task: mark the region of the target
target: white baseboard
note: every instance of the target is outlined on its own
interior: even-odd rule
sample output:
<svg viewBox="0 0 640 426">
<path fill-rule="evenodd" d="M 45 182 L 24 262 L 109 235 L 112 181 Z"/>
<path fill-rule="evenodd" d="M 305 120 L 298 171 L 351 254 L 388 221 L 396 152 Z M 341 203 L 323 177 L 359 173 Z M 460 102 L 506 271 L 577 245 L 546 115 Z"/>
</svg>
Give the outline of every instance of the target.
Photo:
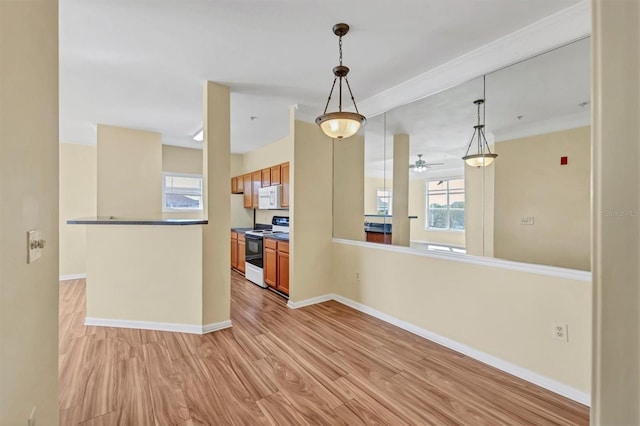
<svg viewBox="0 0 640 426">
<path fill-rule="evenodd" d="M 325 302 L 334 299 L 334 294 L 328 294 L 308 299 L 302 300 L 298 302 L 294 302 L 290 300 L 288 301 L 287 306 L 288 308 L 295 309 L 301 308 L 307 306 Z"/>
<path fill-rule="evenodd" d="M 288 307 L 295 309 L 302 307 L 333 300 L 374 317 L 460 353 L 529 382 L 590 407 L 591 399 L 590 394 L 579 390 L 526 369 L 479 350 L 429 331 L 370 307 L 337 294 L 328 294 L 294 303 L 289 302 Z"/>
<path fill-rule="evenodd" d="M 195 334 L 204 334 L 232 327 L 232 322 L 228 320 L 216 323 L 208 324 L 201 326 L 197 325 L 173 323 L 152 322 L 124 320 L 89 317 L 86 316 L 84 324 L 88 326 L 99 326 L 121 328 L 128 328 L 150 330 L 176 332 Z"/>
<path fill-rule="evenodd" d="M 59 277 L 59 281 L 71 280 L 82 279 L 86 279 L 86 273 L 81 273 L 79 274 L 74 274 L 60 275 Z"/>
</svg>

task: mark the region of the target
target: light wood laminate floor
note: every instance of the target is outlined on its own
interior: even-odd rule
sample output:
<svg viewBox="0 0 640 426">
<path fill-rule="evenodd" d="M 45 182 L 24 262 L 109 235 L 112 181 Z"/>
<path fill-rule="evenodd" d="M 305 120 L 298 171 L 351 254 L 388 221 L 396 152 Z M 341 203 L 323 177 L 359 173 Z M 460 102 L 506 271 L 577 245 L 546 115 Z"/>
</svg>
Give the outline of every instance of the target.
<svg viewBox="0 0 640 426">
<path fill-rule="evenodd" d="M 85 280 L 60 282 L 59 404 L 61 425 L 237 425 L 372 424 L 461 425 L 588 424 L 588 408 L 335 302 L 328 302 L 297 310 L 288 309 L 283 299 L 244 280 L 241 276 L 233 272 L 231 298 L 232 328 L 201 336 L 177 333 L 84 326 L 85 308 Z"/>
</svg>

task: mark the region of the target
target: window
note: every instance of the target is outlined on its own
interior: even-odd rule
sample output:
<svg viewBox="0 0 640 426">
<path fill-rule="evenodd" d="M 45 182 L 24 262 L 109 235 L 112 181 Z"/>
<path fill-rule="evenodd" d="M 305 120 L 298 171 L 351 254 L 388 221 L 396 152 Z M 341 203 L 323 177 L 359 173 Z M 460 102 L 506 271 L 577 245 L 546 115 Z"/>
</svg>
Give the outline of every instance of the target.
<svg viewBox="0 0 640 426">
<path fill-rule="evenodd" d="M 202 176 L 198 175 L 167 172 L 163 174 L 163 212 L 194 210 L 202 210 Z"/>
<path fill-rule="evenodd" d="M 464 179 L 458 178 L 456 179 L 434 180 L 427 181 L 426 190 L 426 200 L 427 220 L 426 229 L 457 230 L 465 230 L 465 215 L 464 211 L 465 203 Z"/>
<path fill-rule="evenodd" d="M 376 196 L 377 210 L 377 214 L 382 215 L 392 215 L 392 191 L 387 189 L 377 189 Z"/>
</svg>

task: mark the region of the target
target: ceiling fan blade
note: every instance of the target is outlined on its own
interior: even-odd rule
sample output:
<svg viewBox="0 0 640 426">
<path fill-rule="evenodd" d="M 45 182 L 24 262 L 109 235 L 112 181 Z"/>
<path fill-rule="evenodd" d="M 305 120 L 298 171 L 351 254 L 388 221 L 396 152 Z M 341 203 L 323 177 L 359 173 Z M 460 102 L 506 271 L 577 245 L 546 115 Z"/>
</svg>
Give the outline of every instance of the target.
<svg viewBox="0 0 640 426">
<path fill-rule="evenodd" d="M 427 166 L 440 165 L 444 165 L 444 163 L 426 163 Z"/>
<path fill-rule="evenodd" d="M 411 168 L 415 168 L 415 165 L 413 164 L 411 164 L 407 167 Z"/>
</svg>

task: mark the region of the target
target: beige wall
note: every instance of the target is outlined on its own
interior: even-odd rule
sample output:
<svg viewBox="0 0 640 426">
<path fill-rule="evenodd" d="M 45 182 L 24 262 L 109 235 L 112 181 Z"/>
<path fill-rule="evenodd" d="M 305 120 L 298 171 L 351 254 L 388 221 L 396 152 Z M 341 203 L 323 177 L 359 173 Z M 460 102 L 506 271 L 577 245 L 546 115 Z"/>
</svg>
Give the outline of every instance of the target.
<svg viewBox="0 0 640 426">
<path fill-rule="evenodd" d="M 290 301 L 295 302 L 329 293 L 331 288 L 331 279 L 332 259 L 331 255 L 332 223 L 332 194 L 333 190 L 332 177 L 332 140 L 325 136 L 317 125 L 295 120 L 292 135 L 294 135 L 293 156 L 291 167 L 293 194 L 294 202 L 290 211 L 292 219 L 291 232 L 290 275 Z"/>
<path fill-rule="evenodd" d="M 55 0 L 35 1 L 0 1 L 0 257 L 0 425 L 25 425 L 34 406 L 38 425 L 58 425 L 58 391 L 57 376 L 58 354 L 58 77 L 58 4 Z M 30 265 L 26 263 L 26 231 L 39 228 L 47 243 L 40 259 Z"/>
<path fill-rule="evenodd" d="M 212 324 L 230 320 L 230 269 L 231 259 L 229 241 L 229 235 L 231 224 L 229 200 L 231 172 L 230 141 L 230 89 L 226 86 L 208 81 L 204 84 L 203 97 L 203 118 L 204 128 L 203 155 L 204 161 L 203 176 L 204 190 L 207 195 L 205 199 L 205 217 L 211 219 L 208 224 L 203 226 L 202 251 L 203 260 L 202 267 L 202 324 Z"/>
<path fill-rule="evenodd" d="M 593 387 L 591 425 L 640 425 L 640 265 L 640 194 L 638 189 L 640 185 L 640 129 L 638 119 L 640 115 L 640 5 L 636 0 L 620 1 L 593 0 L 592 5 L 593 16 L 592 65 L 593 106 L 592 115 L 593 161 L 593 275 L 594 279 L 593 334 Z"/>
<path fill-rule="evenodd" d="M 202 150 L 189 148 L 165 145 L 162 145 L 162 172 L 170 172 L 192 174 L 202 174 L 203 166 Z"/>
<path fill-rule="evenodd" d="M 162 145 L 160 133 L 143 131 L 99 124 L 97 138 L 97 212 L 99 216 L 110 216 L 134 218 L 156 218 L 161 216 L 162 208 L 162 188 L 161 184 L 162 158 Z"/>
<path fill-rule="evenodd" d="M 355 135 L 343 141 L 339 140 L 333 140 L 333 182 L 334 186 L 333 193 L 333 237 L 363 241 L 365 237 L 364 228 L 364 197 L 365 193 L 364 184 L 364 136 Z"/>
<path fill-rule="evenodd" d="M 410 237 L 411 241 L 424 242 L 434 242 L 463 247 L 465 246 L 465 231 L 435 231 L 426 229 L 426 179 L 414 179 L 409 181 L 409 215 L 413 216 L 417 216 L 417 219 L 411 219 L 410 224 L 411 228 L 410 233 Z"/>
<path fill-rule="evenodd" d="M 584 270 L 590 270 L 590 127 L 567 130 L 500 142 L 495 145 L 495 152 L 500 155 L 493 165 L 495 169 L 494 244 L 494 256 L 498 258 Z M 521 225 L 519 220 L 524 217 L 534 217 L 534 225 Z M 568 156 L 568 165 L 560 165 L 561 156 Z"/>
<path fill-rule="evenodd" d="M 59 207 L 59 221 L 60 249 L 59 270 L 60 276 L 82 274 L 86 273 L 85 226 L 73 225 L 66 224 L 66 220 L 84 217 L 96 216 L 97 212 L 96 175 L 96 146 L 92 146 L 66 143 L 60 143 L 59 150 L 60 176 L 59 181 L 60 188 Z"/>
<path fill-rule="evenodd" d="M 94 318 L 196 325 L 202 325 L 202 309 L 203 305 L 202 280 L 203 258 L 202 241 L 202 227 L 197 225 L 183 226 L 77 225 L 86 228 L 87 240 L 87 317 Z"/>
<path fill-rule="evenodd" d="M 392 252 L 376 246 L 362 247 L 333 242 L 333 292 L 417 326 L 517 365 L 587 393 L 590 389 L 590 362 L 591 326 L 590 315 L 591 287 L 589 283 L 510 270 L 439 259 L 417 254 Z M 551 329 L 553 320 L 569 323 L 569 343 L 552 339 Z"/>
</svg>

